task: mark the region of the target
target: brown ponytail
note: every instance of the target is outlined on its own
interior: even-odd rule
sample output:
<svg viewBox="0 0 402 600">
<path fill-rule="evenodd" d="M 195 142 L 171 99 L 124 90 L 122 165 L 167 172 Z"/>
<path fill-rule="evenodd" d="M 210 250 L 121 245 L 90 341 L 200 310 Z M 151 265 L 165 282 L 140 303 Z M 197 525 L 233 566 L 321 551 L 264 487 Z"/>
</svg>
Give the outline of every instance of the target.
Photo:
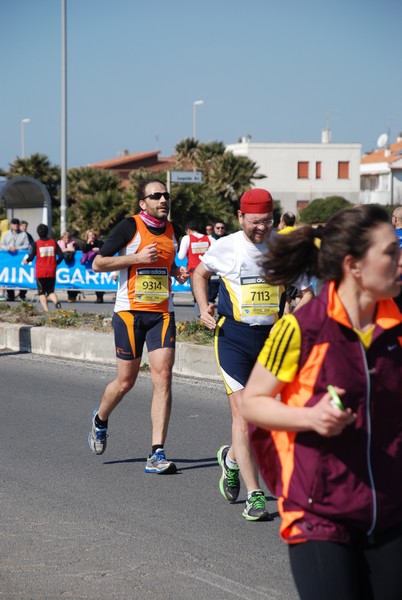
<svg viewBox="0 0 402 600">
<path fill-rule="evenodd" d="M 318 243 L 316 230 L 310 226 L 305 226 L 283 235 L 272 234 L 268 243 L 268 251 L 263 261 L 262 265 L 265 271 L 265 280 L 271 284 L 281 284 L 292 283 L 301 275 L 315 276 L 326 282 L 333 280 L 338 284 L 343 276 L 343 260 L 347 254 L 358 260 L 364 257 L 371 244 L 371 232 L 381 224 L 390 222 L 388 213 L 381 207 L 377 205 L 363 205 L 342 210 L 335 214 L 327 223 L 321 234 L 322 238 L 321 245 Z"/>
<path fill-rule="evenodd" d="M 282 285 L 295 281 L 299 275 L 306 274 L 311 277 L 318 275 L 318 247 L 316 244 L 316 236 L 314 228 L 310 226 L 303 226 L 287 234 L 281 235 L 273 233 L 268 242 L 268 251 L 262 264 L 265 271 L 265 279 L 269 284 Z"/>
</svg>

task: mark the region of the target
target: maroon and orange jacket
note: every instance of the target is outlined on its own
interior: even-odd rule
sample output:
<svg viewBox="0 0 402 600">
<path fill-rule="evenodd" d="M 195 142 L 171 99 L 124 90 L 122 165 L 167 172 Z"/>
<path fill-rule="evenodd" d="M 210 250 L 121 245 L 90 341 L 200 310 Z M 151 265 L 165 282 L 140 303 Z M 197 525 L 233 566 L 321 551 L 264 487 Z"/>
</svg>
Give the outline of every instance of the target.
<svg viewBox="0 0 402 600">
<path fill-rule="evenodd" d="M 282 517 L 281 536 L 288 543 L 316 540 L 348 543 L 352 532 L 363 532 L 369 536 L 386 530 L 402 522 L 402 315 L 392 300 L 379 301 L 370 348 L 365 349 L 357 333 L 353 330 L 333 284 L 325 285 L 319 296 L 294 314 L 301 331 L 301 351 L 298 371 L 294 380 L 286 385 L 282 392 L 282 402 L 297 406 L 313 406 L 323 397 L 329 383 L 347 390 L 341 401 L 357 414 L 356 422 L 344 430 L 341 435 L 329 438 L 323 437 L 314 432 L 269 432 L 250 425 L 250 437 L 260 470 L 269 488 L 278 498 L 278 506 Z"/>
</svg>

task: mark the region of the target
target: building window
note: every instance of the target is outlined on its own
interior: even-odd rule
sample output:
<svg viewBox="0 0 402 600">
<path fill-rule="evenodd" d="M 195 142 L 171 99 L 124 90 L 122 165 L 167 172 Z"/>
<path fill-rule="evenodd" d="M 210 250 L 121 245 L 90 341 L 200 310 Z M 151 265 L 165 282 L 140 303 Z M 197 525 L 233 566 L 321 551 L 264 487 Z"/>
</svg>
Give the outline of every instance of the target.
<svg viewBox="0 0 402 600">
<path fill-rule="evenodd" d="M 321 179 L 321 161 L 317 162 L 316 161 L 315 169 L 316 173 L 315 174 L 316 179 Z"/>
<path fill-rule="evenodd" d="M 309 172 L 309 163 L 307 162 L 298 162 L 298 179 L 308 179 L 309 175 L 308 170 Z"/>
<path fill-rule="evenodd" d="M 338 164 L 338 179 L 349 179 L 349 162 L 345 162 L 339 161 Z"/>
<path fill-rule="evenodd" d="M 308 206 L 309 205 L 309 201 L 307 200 L 297 200 L 297 209 L 298 211 L 302 210 Z"/>
</svg>

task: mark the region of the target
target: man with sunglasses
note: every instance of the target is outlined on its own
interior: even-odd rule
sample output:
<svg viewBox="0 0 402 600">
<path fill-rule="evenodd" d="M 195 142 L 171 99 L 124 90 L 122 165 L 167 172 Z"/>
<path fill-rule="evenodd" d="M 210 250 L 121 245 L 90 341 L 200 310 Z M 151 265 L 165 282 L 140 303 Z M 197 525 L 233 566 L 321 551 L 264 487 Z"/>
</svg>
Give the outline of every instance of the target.
<svg viewBox="0 0 402 600">
<path fill-rule="evenodd" d="M 134 385 L 139 371 L 144 343 L 147 344 L 153 389 L 151 409 L 152 435 L 152 449 L 148 457 L 145 468 L 146 473 L 167 474 L 176 473 L 176 464 L 166 459 L 164 447 L 170 417 L 172 396 L 171 387 L 176 331 L 171 290 L 171 275 L 183 284 L 188 278 L 187 268 L 176 266 L 174 261 L 178 245 L 173 226 L 168 220 L 170 197 L 164 184 L 158 180 L 143 180 L 138 184 L 137 195 L 141 212 L 123 220 L 115 227 L 95 258 L 93 265 L 94 271 L 119 271 L 120 275 L 113 320 L 117 366 L 117 377 L 107 386 L 98 409 L 92 414 L 92 427 L 88 437 L 89 446 L 93 453 L 99 455 L 106 450 L 108 419 L 114 409 Z"/>
<path fill-rule="evenodd" d="M 208 283 L 208 300 L 210 304 L 215 304 L 218 295 L 219 287 L 219 276 L 214 273 L 210 276 Z M 226 229 L 225 225 L 223 221 L 216 221 L 213 227 L 213 231 L 211 235 L 212 241 L 220 239 L 226 235 Z"/>
<path fill-rule="evenodd" d="M 266 242 L 271 234 L 273 225 L 273 203 L 271 195 L 267 190 L 256 188 L 245 192 L 241 198 L 238 216 L 241 231 L 229 235 L 214 243 L 204 255 L 193 276 L 194 293 L 198 303 L 202 323 L 210 329 L 215 329 L 215 343 L 216 357 L 229 399 L 232 421 L 232 445 L 222 445 L 218 452 L 217 457 L 222 470 L 219 486 L 222 495 L 230 502 L 236 502 L 240 489 L 240 473 L 247 489 L 247 498 L 242 516 L 249 521 L 265 521 L 271 518 L 266 508 L 264 492 L 260 489 L 257 467 L 250 448 L 247 423 L 240 414 L 239 409 L 244 388 L 258 356 L 273 325 L 278 318 L 281 288 L 265 283 L 260 263 L 267 250 Z M 207 282 L 213 271 L 220 276 L 218 308 L 218 321 L 216 322 L 207 297 Z"/>
<path fill-rule="evenodd" d="M 212 236 L 215 240 L 217 240 L 226 235 L 225 224 L 221 221 L 218 221 L 214 224 Z"/>
</svg>

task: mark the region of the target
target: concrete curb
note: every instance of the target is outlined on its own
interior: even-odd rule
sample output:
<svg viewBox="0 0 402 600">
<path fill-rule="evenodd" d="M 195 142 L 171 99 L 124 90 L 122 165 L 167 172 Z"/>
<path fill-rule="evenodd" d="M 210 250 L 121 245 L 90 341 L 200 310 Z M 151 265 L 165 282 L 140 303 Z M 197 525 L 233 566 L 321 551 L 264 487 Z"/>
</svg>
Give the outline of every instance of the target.
<svg viewBox="0 0 402 600">
<path fill-rule="evenodd" d="M 110 333 L 93 332 L 82 330 L 73 330 L 4 323 L 0 323 L 0 349 L 5 349 L 36 354 L 115 365 L 115 357 L 113 337 Z M 178 342 L 176 346 L 176 356 L 173 373 L 179 375 L 215 380 L 221 380 L 215 357 L 213 347 Z M 145 348 L 141 364 L 149 363 L 148 355 Z"/>
</svg>

